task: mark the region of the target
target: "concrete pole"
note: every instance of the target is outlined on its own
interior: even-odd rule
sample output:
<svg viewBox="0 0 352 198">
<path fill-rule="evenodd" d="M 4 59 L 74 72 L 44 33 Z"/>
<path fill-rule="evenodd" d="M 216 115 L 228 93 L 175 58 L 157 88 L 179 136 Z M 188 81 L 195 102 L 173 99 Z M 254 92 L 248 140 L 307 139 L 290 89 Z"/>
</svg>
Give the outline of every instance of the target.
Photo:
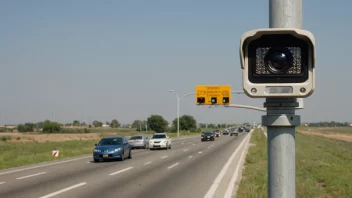
<svg viewBox="0 0 352 198">
<path fill-rule="evenodd" d="M 295 108 L 300 107 L 299 104 L 295 98 L 280 99 L 271 99 L 267 98 L 264 105 L 267 109 L 267 115 L 262 117 L 262 124 L 267 127 L 268 170 L 268 198 L 296 198 L 295 171 L 295 127 L 300 124 L 300 116 L 295 115 Z M 269 0 L 269 28 L 297 28 L 302 29 L 302 0 Z M 299 101 L 304 102 L 301 98 Z"/>
<path fill-rule="evenodd" d="M 180 98 L 177 94 L 177 137 L 179 137 L 179 109 L 180 103 L 179 105 L 180 101 Z"/>
</svg>

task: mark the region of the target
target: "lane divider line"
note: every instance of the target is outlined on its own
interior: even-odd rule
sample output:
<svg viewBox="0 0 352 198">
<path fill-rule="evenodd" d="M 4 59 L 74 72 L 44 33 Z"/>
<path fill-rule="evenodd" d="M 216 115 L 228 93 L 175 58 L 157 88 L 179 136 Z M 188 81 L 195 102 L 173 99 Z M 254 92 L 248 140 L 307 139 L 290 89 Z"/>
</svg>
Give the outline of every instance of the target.
<svg viewBox="0 0 352 198">
<path fill-rule="evenodd" d="M 125 169 L 122 169 L 122 170 L 109 174 L 111 176 L 124 172 L 133 168 L 134 167 L 129 167 Z"/>
<path fill-rule="evenodd" d="M 186 149 L 183 151 L 188 151 L 190 149 Z"/>
<path fill-rule="evenodd" d="M 27 178 L 37 176 L 44 174 L 46 174 L 46 172 L 43 172 L 39 173 L 30 175 L 17 178 L 16 179 L 18 180 Z"/>
<path fill-rule="evenodd" d="M 147 162 L 143 165 L 147 165 L 151 163 L 153 162 Z"/>
<path fill-rule="evenodd" d="M 1 175 L 17 172 L 27 170 L 38 168 L 42 167 L 55 165 L 65 163 L 79 160 L 89 158 L 91 158 L 91 156 L 87 156 L 87 157 L 76 158 L 74 159 L 62 161 L 52 163 L 48 164 L 41 165 L 29 167 L 15 170 L 5 172 L 1 172 L 0 175 Z"/>
<path fill-rule="evenodd" d="M 242 165 L 245 158 L 246 157 L 245 152 L 248 148 L 249 142 L 250 142 L 248 138 L 248 142 L 247 140 L 246 143 L 242 151 L 239 161 L 236 166 L 236 168 L 230 181 L 228 185 L 228 187 L 225 193 L 224 198 L 231 198 L 234 190 L 235 184 L 236 181 L 238 177 L 239 171 L 240 166 Z"/>
<path fill-rule="evenodd" d="M 170 169 L 178 165 L 179 165 L 179 163 L 175 163 L 177 164 L 174 164 L 168 167 L 167 169 Z"/>
<path fill-rule="evenodd" d="M 161 159 L 166 158 L 169 156 L 164 156 L 162 157 L 161 158 Z"/>
<path fill-rule="evenodd" d="M 65 192 L 71 190 L 75 188 L 79 188 L 78 187 L 88 184 L 86 182 L 82 182 L 82 183 L 77 184 L 63 189 L 47 195 L 40 197 L 41 198 L 49 198 Z"/>
<path fill-rule="evenodd" d="M 214 195 L 222 179 L 229 168 L 230 165 L 234 159 L 236 155 L 242 146 L 245 142 L 250 136 L 251 135 L 247 135 L 244 139 L 236 149 L 223 167 L 222 169 L 218 175 L 209 189 L 205 195 L 204 198 L 212 198 Z"/>
<path fill-rule="evenodd" d="M 7 182 L 0 182 L 0 185 L 5 183 Z"/>
<path fill-rule="evenodd" d="M 188 158 L 193 158 L 193 156 L 189 156 Z"/>
</svg>

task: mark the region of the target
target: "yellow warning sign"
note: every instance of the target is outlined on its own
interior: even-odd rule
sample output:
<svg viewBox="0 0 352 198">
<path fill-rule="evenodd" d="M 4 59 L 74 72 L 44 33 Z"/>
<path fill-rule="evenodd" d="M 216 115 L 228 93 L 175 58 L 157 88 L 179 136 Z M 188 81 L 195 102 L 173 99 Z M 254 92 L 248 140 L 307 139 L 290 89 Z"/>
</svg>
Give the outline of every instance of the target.
<svg viewBox="0 0 352 198">
<path fill-rule="evenodd" d="M 231 86 L 229 85 L 197 85 L 196 88 L 196 104 L 199 105 L 207 105 L 224 104 L 222 105 L 230 104 L 231 98 Z"/>
</svg>

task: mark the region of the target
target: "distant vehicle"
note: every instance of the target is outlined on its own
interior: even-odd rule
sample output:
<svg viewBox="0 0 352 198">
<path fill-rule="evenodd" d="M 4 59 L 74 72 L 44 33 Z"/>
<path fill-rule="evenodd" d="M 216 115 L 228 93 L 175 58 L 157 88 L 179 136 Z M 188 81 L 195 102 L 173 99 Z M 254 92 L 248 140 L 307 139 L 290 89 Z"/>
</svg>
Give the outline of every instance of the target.
<svg viewBox="0 0 352 198">
<path fill-rule="evenodd" d="M 214 132 L 203 132 L 201 135 L 201 141 L 209 141 L 207 140 L 214 141 L 215 140 L 214 136 L 215 136 Z"/>
<path fill-rule="evenodd" d="M 114 136 L 110 137 L 105 137 L 100 140 L 98 144 L 95 144 L 95 147 L 93 152 L 93 156 L 94 162 L 98 162 L 102 160 L 113 160 L 118 159 L 122 161 L 124 161 L 125 157 L 129 158 L 130 159 L 132 158 L 131 151 L 131 146 L 128 142 L 126 138 L 122 136 Z"/>
<path fill-rule="evenodd" d="M 223 135 L 229 135 L 229 131 L 227 129 L 223 131 Z"/>
<path fill-rule="evenodd" d="M 154 133 L 150 140 L 149 141 L 149 146 L 150 150 L 159 149 L 163 148 L 167 150 L 167 149 L 171 149 L 172 142 L 170 138 L 168 137 L 166 133 Z"/>
<path fill-rule="evenodd" d="M 234 136 L 232 135 L 238 136 L 240 129 L 241 128 L 231 128 L 230 132 L 230 136 Z"/>
<path fill-rule="evenodd" d="M 219 131 L 221 130 L 216 130 L 214 131 L 215 137 L 220 137 L 221 132 Z"/>
<path fill-rule="evenodd" d="M 144 136 L 133 136 L 131 137 L 130 138 L 129 142 L 131 145 L 133 150 L 133 148 L 141 148 L 148 149 L 149 147 L 149 141 L 148 137 Z"/>
<path fill-rule="evenodd" d="M 244 131 L 246 132 L 250 132 L 251 128 L 250 126 L 246 126 L 245 128 L 244 126 Z"/>
</svg>

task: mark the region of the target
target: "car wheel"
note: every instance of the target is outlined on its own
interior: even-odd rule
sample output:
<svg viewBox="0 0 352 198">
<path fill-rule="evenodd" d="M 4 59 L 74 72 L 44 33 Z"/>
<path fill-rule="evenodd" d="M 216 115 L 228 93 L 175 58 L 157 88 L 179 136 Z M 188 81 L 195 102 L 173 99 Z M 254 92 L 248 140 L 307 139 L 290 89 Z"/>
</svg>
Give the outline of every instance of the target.
<svg viewBox="0 0 352 198">
<path fill-rule="evenodd" d="M 166 146 L 165 150 L 168 150 L 168 146 L 169 147 L 167 143 Z"/>
<path fill-rule="evenodd" d="M 150 151 L 154 150 L 152 149 L 154 148 L 150 148 Z"/>
<path fill-rule="evenodd" d="M 171 149 L 171 145 L 170 144 L 169 149 Z"/>
<path fill-rule="evenodd" d="M 130 149 L 128 159 L 132 159 L 132 156 L 131 151 Z"/>
<path fill-rule="evenodd" d="M 95 164 L 96 163 L 101 161 L 98 159 L 94 159 Z"/>
<path fill-rule="evenodd" d="M 124 155 L 124 151 L 121 155 L 120 161 L 124 161 L 124 157 L 125 159 Z"/>
</svg>

